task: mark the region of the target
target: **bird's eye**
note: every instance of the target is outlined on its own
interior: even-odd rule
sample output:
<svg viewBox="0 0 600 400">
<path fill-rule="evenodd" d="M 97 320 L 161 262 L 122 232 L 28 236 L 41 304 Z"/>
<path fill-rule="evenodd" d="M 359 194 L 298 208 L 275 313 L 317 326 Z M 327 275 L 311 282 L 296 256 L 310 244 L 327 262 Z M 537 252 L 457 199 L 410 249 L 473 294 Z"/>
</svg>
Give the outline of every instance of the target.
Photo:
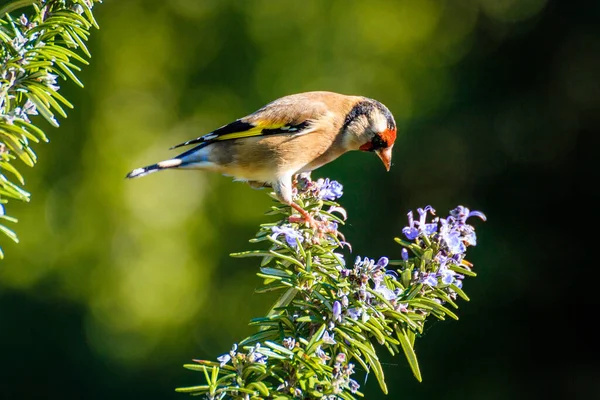
<svg viewBox="0 0 600 400">
<path fill-rule="evenodd" d="M 372 140 L 371 142 L 372 144 L 371 150 L 373 151 L 387 147 L 387 146 L 384 140 L 379 135 L 375 135 Z"/>
</svg>

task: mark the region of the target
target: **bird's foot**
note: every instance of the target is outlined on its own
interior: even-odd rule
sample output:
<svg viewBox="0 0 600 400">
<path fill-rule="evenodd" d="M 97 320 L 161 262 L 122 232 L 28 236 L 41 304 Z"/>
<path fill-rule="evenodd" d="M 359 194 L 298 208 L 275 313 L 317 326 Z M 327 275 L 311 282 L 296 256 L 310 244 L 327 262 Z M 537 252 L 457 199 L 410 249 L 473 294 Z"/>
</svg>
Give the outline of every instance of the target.
<svg viewBox="0 0 600 400">
<path fill-rule="evenodd" d="M 291 206 L 301 214 L 299 215 L 291 215 L 289 218 L 289 222 L 294 223 L 305 223 L 312 229 L 316 232 L 319 238 L 321 238 L 328 234 L 334 236 L 334 237 L 341 236 L 343 237 L 337 229 L 337 225 L 331 222 L 327 221 L 318 221 L 305 210 L 296 204 L 292 202 Z"/>
</svg>

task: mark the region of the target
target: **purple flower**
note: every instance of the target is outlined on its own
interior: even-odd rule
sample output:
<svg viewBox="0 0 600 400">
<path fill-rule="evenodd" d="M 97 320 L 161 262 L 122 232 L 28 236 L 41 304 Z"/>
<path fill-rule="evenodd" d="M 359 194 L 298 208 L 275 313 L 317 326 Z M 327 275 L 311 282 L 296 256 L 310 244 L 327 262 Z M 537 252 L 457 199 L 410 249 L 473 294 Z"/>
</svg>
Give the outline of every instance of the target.
<svg viewBox="0 0 600 400">
<path fill-rule="evenodd" d="M 217 358 L 217 359 L 220 363 L 221 368 L 222 367 L 229 362 L 232 358 L 236 356 L 237 348 L 237 344 L 233 344 L 231 351 L 227 354 L 224 354 L 218 357 Z"/>
<path fill-rule="evenodd" d="M 290 350 L 293 350 L 295 347 L 296 342 L 294 338 L 290 337 L 283 339 L 283 345 Z"/>
<path fill-rule="evenodd" d="M 469 208 L 459 205 L 454 210 L 450 211 L 450 215 L 456 220 L 459 225 L 463 225 L 466 224 L 466 220 L 471 217 L 478 217 L 484 221 L 488 220 L 483 212 L 475 211 L 470 211 Z"/>
<path fill-rule="evenodd" d="M 378 261 L 376 265 L 381 268 L 385 268 L 388 264 L 389 263 L 389 259 L 386 257 L 381 257 Z"/>
<path fill-rule="evenodd" d="M 379 293 L 388 301 L 396 300 L 397 296 L 395 292 L 384 285 L 379 285 L 374 288 L 375 291 Z"/>
<path fill-rule="evenodd" d="M 273 237 L 275 240 L 279 235 L 283 234 L 287 243 L 290 247 L 297 248 L 298 246 L 298 242 L 303 243 L 304 239 L 300 232 L 297 231 L 293 228 L 289 226 L 273 226 L 271 229 L 274 234 Z"/>
<path fill-rule="evenodd" d="M 348 384 L 349 388 L 352 393 L 356 393 L 360 387 L 360 386 L 355 380 L 351 379 L 349 379 L 349 383 Z"/>
<path fill-rule="evenodd" d="M 337 343 L 334 338 L 334 334 L 332 334 L 330 335 L 328 331 L 325 331 L 323 336 L 322 339 L 323 343 L 331 345 L 335 345 Z"/>
<path fill-rule="evenodd" d="M 324 179 L 326 180 L 320 179 L 316 182 L 319 189 L 319 197 L 324 200 L 327 200 L 331 201 L 335 200 L 343 195 L 343 186 L 339 182 L 331 180 L 330 182 L 329 178 Z"/>
<path fill-rule="evenodd" d="M 438 282 L 436 277 L 435 274 L 431 273 L 427 273 L 429 274 L 425 274 L 422 280 L 422 283 L 426 284 L 433 287 L 437 286 Z"/>
<path fill-rule="evenodd" d="M 341 304 L 340 302 L 336 300 L 333 304 L 332 310 L 333 314 L 333 320 L 336 321 L 341 322 L 341 315 L 342 309 Z"/>
<path fill-rule="evenodd" d="M 409 256 L 408 253 L 407 249 L 405 248 L 403 248 L 401 252 L 401 256 L 404 261 L 408 261 Z"/>
<path fill-rule="evenodd" d="M 319 345 L 315 351 L 315 355 L 321 359 L 323 363 L 324 363 L 329 360 L 330 360 L 330 358 L 322 349 Z"/>
<path fill-rule="evenodd" d="M 452 254 L 460 254 L 466 252 L 466 247 L 462 239 L 460 232 L 455 225 L 449 223 L 443 219 L 441 220 L 442 226 L 440 232 L 441 238 L 448 248 L 449 252 Z"/>
<path fill-rule="evenodd" d="M 348 297 L 345 295 L 344 294 L 341 298 L 341 302 L 343 307 L 347 307 L 349 303 Z"/>
<path fill-rule="evenodd" d="M 220 367 L 222 367 L 228 363 L 231 359 L 231 356 L 228 354 L 224 354 L 218 357 L 217 358 L 217 359 L 220 363 Z"/>
<path fill-rule="evenodd" d="M 471 211 L 467 208 L 463 206 L 459 206 L 450 211 L 450 215 L 444 219 L 440 219 L 441 226 L 440 231 L 440 236 L 441 242 L 447 248 L 447 252 L 446 256 L 452 257 L 455 261 L 459 262 L 465 251 L 467 246 L 475 246 L 477 241 L 474 228 L 470 225 L 466 224 L 467 219 L 471 217 L 478 217 L 485 221 L 486 217 L 483 213 L 476 211 Z"/>
<path fill-rule="evenodd" d="M 469 225 L 464 225 L 462 231 L 463 229 L 463 239 L 466 244 L 471 246 L 475 246 L 476 244 L 476 235 L 474 229 Z"/>
<path fill-rule="evenodd" d="M 437 231 L 437 221 L 430 223 L 426 223 L 427 214 L 435 215 L 435 210 L 431 206 L 427 206 L 424 208 L 418 208 L 417 211 L 419 214 L 419 220 L 415 221 L 413 216 L 413 212 L 411 211 L 407 214 L 408 218 L 408 226 L 404 227 L 402 231 L 409 240 L 413 240 L 417 238 L 421 234 L 427 236 L 431 235 Z"/>
<path fill-rule="evenodd" d="M 352 309 L 348 309 L 348 314 L 352 319 L 357 320 L 362 314 L 362 309 L 358 308 L 350 308 Z"/>
<path fill-rule="evenodd" d="M 416 224 L 415 223 L 413 219 L 413 212 L 409 211 L 407 215 L 408 217 L 408 226 L 407 226 L 402 229 L 402 233 L 410 240 L 413 240 L 417 238 L 419 233 L 418 229 L 414 226 Z"/>
<path fill-rule="evenodd" d="M 453 271 L 449 270 L 445 270 L 445 271 L 441 273 L 442 281 L 442 283 L 448 285 L 453 283 L 454 279 L 454 275 Z"/>
<path fill-rule="evenodd" d="M 251 354 L 250 354 L 249 358 L 248 358 L 250 362 L 264 364 L 266 364 L 268 358 L 269 357 L 261 353 L 255 352 Z"/>
<path fill-rule="evenodd" d="M 266 364 L 266 362 L 268 358 L 269 357 L 259 352 L 261 347 L 259 343 L 257 343 L 248 353 L 248 360 L 252 363 L 257 363 Z"/>
</svg>

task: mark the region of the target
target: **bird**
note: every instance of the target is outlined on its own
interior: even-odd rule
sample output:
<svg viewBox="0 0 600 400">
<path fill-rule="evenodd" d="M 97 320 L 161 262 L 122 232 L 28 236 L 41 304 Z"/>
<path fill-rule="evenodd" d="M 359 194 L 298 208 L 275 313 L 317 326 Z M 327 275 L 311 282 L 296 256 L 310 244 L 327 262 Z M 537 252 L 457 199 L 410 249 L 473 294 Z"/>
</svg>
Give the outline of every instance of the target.
<svg viewBox="0 0 600 400">
<path fill-rule="evenodd" d="M 302 221 L 318 229 L 326 229 L 305 210 L 293 201 L 293 177 L 298 174 L 312 171 L 336 159 L 347 152 L 356 150 L 375 153 L 383 163 L 388 172 L 391 166 L 392 151 L 397 135 L 396 121 L 389 109 L 377 100 L 361 96 L 347 95 L 325 91 L 312 91 L 284 96 L 271 102 L 254 112 L 201 136 L 176 145 L 170 149 L 195 145 L 186 151 L 172 158 L 145 167 L 133 169 L 125 178 L 138 178 L 158 171 L 176 169 L 192 169 L 218 172 L 239 181 L 246 181 L 253 187 L 272 187 L 278 200 L 296 210 L 299 214 L 297 221 Z"/>
</svg>

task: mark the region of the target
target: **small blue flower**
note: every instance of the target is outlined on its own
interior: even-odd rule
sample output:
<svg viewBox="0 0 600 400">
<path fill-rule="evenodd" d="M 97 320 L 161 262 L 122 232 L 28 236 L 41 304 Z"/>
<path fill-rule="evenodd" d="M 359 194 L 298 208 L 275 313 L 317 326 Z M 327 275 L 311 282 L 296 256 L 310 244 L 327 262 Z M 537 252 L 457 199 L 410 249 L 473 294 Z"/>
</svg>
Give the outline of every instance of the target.
<svg viewBox="0 0 600 400">
<path fill-rule="evenodd" d="M 360 387 L 360 383 L 359 385 L 358 382 L 352 379 L 349 379 L 348 384 L 349 388 L 352 393 L 356 393 Z"/>
<path fill-rule="evenodd" d="M 324 200 L 332 201 L 342 197 L 343 193 L 343 186 L 339 182 L 331 180 L 331 182 L 328 177 L 324 180 L 320 179 L 316 182 L 319 189 L 319 197 Z"/>
<path fill-rule="evenodd" d="M 410 240 L 413 240 L 417 238 L 419 233 L 418 229 L 414 226 L 415 224 L 414 220 L 413 213 L 412 211 L 409 211 L 407 215 L 408 219 L 408 226 L 407 226 L 402 229 L 402 233 Z"/>
<path fill-rule="evenodd" d="M 342 320 L 341 315 L 342 309 L 341 304 L 339 301 L 335 301 L 332 306 L 333 318 L 334 321 L 341 322 Z"/>
<path fill-rule="evenodd" d="M 435 274 L 431 273 L 427 274 L 423 277 L 422 282 L 423 283 L 433 287 L 437 286 L 438 282 L 437 278 L 436 278 Z"/>
<path fill-rule="evenodd" d="M 449 216 L 449 218 L 440 220 L 442 226 L 440 230 L 440 236 L 442 240 L 446 245 L 451 254 L 461 254 L 465 252 L 467 248 L 463 242 L 463 239 L 457 225 L 452 223 Z"/>
<path fill-rule="evenodd" d="M 296 342 L 294 338 L 290 337 L 283 339 L 283 345 L 290 350 L 292 350 L 295 348 Z"/>
<path fill-rule="evenodd" d="M 402 231 L 409 240 L 413 240 L 417 238 L 421 234 L 427 236 L 431 235 L 437 231 L 437 220 L 431 223 L 426 223 L 427 214 L 435 215 L 435 210 L 431 206 L 427 206 L 424 208 L 418 208 L 417 211 L 419 214 L 419 221 L 415 221 L 414 218 L 413 212 L 411 211 L 407 214 L 408 218 L 408 226 L 404 227 Z"/>
<path fill-rule="evenodd" d="M 471 217 L 478 217 L 485 221 L 487 216 L 478 211 L 471 211 L 467 208 L 463 206 L 459 206 L 452 210 L 447 218 L 438 220 L 441 224 L 440 233 L 440 242 L 445 245 L 446 249 L 444 255 L 449 257 L 457 263 L 460 263 L 467 247 L 476 245 L 477 240 L 474 228 L 470 225 L 466 224 L 467 219 Z"/>
<path fill-rule="evenodd" d="M 450 211 L 450 215 L 454 218 L 459 225 L 463 225 L 466 224 L 466 220 L 471 217 L 477 217 L 485 221 L 487 220 L 486 216 L 482 212 L 476 211 L 470 211 L 469 208 L 459 205 L 454 210 Z"/>
<path fill-rule="evenodd" d="M 460 232 L 453 226 L 449 224 L 442 220 L 442 227 L 440 231 L 441 237 L 443 241 L 447 245 L 448 249 L 451 254 L 460 254 L 466 252 L 466 247 L 462 239 Z"/>
<path fill-rule="evenodd" d="M 268 357 L 267 355 L 260 353 L 260 343 L 257 343 L 254 347 L 249 350 L 247 358 L 251 363 L 255 363 L 266 364 Z"/>
<path fill-rule="evenodd" d="M 403 248 L 401 252 L 401 256 L 404 261 L 408 261 L 409 257 L 408 252 L 406 248 Z"/>
<path fill-rule="evenodd" d="M 419 225 L 419 229 L 424 235 L 429 236 L 437 231 L 437 222 L 430 223 L 426 223 L 427 215 L 430 211 L 431 215 L 435 215 L 435 210 L 431 206 L 427 206 L 423 209 L 419 208 L 417 210 L 420 216 Z"/>
<path fill-rule="evenodd" d="M 466 251 L 466 247 L 462 241 L 461 242 L 459 235 L 455 233 L 457 232 L 453 232 L 448 236 L 447 237 L 447 241 L 450 252 L 458 254 L 463 253 Z"/>
<path fill-rule="evenodd" d="M 453 271 L 449 270 L 446 270 L 441 273 L 442 283 L 448 285 L 453 283 L 454 279 L 454 275 Z"/>
<path fill-rule="evenodd" d="M 462 230 L 463 230 L 463 239 L 466 244 L 471 246 L 475 246 L 476 244 L 476 234 L 473 228 L 469 225 L 465 225 Z"/>
<path fill-rule="evenodd" d="M 323 343 L 331 345 L 333 345 L 337 344 L 337 343 L 334 338 L 335 333 L 330 335 L 328 331 L 325 331 L 322 338 Z"/>
<path fill-rule="evenodd" d="M 248 358 L 250 362 L 255 363 L 266 364 L 268 357 L 268 356 L 261 353 L 255 352 L 254 352 L 250 354 Z"/>
<path fill-rule="evenodd" d="M 374 288 L 375 291 L 379 293 L 388 301 L 396 300 L 397 296 L 396 292 L 388 288 L 387 286 L 383 285 L 379 285 Z"/>
<path fill-rule="evenodd" d="M 347 307 L 349 303 L 348 297 L 345 295 L 344 294 L 341 298 L 341 302 L 343 307 Z"/>
<path fill-rule="evenodd" d="M 220 363 L 220 367 L 222 367 L 228 363 L 231 359 L 231 358 L 230 354 L 224 354 L 218 357 L 217 358 L 217 359 Z"/>
<path fill-rule="evenodd" d="M 348 309 L 348 314 L 352 319 L 357 320 L 362 314 L 362 309 L 358 308 L 350 308 L 352 309 Z"/>
<path fill-rule="evenodd" d="M 320 358 L 323 363 L 327 363 L 325 362 L 331 359 L 330 358 L 322 349 L 319 345 L 315 351 L 315 355 Z"/>
<path fill-rule="evenodd" d="M 227 354 L 224 354 L 218 357 L 217 358 L 217 359 L 220 363 L 221 368 L 222 367 L 229 362 L 232 358 L 236 356 L 238 347 L 237 344 L 233 344 L 231 351 Z"/>
<path fill-rule="evenodd" d="M 283 234 L 287 243 L 290 247 L 297 248 L 298 246 L 298 242 L 303 243 L 304 239 L 300 232 L 297 231 L 293 228 L 289 226 L 273 226 L 271 229 L 274 234 L 273 237 L 275 240 L 279 235 Z"/>
<path fill-rule="evenodd" d="M 389 263 L 389 259 L 386 257 L 382 257 L 378 260 L 377 265 L 378 267 L 383 268 L 387 267 L 388 263 Z"/>
</svg>

